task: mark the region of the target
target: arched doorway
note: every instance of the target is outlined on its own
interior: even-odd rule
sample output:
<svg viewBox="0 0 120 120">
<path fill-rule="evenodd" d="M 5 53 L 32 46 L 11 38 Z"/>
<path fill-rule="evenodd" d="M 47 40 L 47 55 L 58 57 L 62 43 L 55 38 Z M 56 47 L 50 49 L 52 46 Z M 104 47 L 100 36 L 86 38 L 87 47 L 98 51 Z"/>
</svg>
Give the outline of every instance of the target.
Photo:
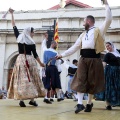
<svg viewBox="0 0 120 120">
<path fill-rule="evenodd" d="M 7 85 L 7 90 L 9 87 L 11 78 L 13 69 L 16 59 L 18 55 L 15 55 L 11 61 L 9 66 L 8 73 L 8 78 L 7 82 L 8 80 Z"/>
</svg>

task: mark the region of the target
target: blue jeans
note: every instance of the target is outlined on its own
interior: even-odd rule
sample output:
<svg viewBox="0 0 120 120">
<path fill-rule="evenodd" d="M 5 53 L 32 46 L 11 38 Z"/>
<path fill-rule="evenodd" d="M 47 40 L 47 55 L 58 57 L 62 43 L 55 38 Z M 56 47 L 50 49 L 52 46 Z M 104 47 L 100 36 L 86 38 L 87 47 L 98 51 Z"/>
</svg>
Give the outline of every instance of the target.
<svg viewBox="0 0 120 120">
<path fill-rule="evenodd" d="M 68 91 L 67 89 L 68 93 L 76 93 L 76 91 L 74 91 L 71 89 L 71 85 L 73 78 L 73 76 L 69 76 L 68 87 Z"/>
<path fill-rule="evenodd" d="M 72 78 L 74 77 L 70 76 L 69 75 L 68 87 L 68 91 L 67 89 L 68 93 L 72 93 L 71 85 L 72 81 Z"/>
</svg>

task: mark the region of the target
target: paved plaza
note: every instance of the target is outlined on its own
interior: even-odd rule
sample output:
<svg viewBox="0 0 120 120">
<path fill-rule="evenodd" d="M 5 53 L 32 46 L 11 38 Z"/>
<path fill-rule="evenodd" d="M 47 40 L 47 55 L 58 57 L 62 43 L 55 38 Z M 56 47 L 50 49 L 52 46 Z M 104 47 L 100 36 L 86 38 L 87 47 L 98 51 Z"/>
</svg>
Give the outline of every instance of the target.
<svg viewBox="0 0 120 120">
<path fill-rule="evenodd" d="M 27 100 L 26 99 L 25 103 L 27 107 L 26 108 L 22 108 L 18 106 L 19 101 L 15 100 L 0 100 L 0 120 L 120 120 L 120 107 L 114 107 L 112 111 L 109 111 L 105 110 L 105 103 L 101 101 L 94 101 L 94 105 L 93 109 L 91 113 L 86 113 L 83 111 L 78 114 L 75 114 L 74 111 L 75 108 L 74 107 L 77 103 L 70 99 L 65 99 L 65 100 L 61 102 L 57 102 L 56 98 L 55 101 L 53 104 L 47 104 L 43 103 L 43 98 L 40 98 L 36 100 L 39 105 L 40 106 L 36 107 L 30 106 L 28 103 L 30 102 Z M 86 104 L 86 101 L 84 101 L 84 104 Z"/>
</svg>

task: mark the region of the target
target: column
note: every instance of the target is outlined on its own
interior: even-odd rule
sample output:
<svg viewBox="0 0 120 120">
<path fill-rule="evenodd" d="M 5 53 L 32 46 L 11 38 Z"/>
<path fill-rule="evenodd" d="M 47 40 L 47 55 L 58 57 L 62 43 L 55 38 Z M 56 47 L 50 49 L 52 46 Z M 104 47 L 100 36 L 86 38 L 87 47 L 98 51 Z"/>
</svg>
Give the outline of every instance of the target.
<svg viewBox="0 0 120 120">
<path fill-rule="evenodd" d="M 4 69 L 5 58 L 6 52 L 5 54 L 6 40 L 6 34 L 1 34 L 0 37 L 0 88 L 2 88 L 3 83 L 4 79 L 3 81 Z"/>
</svg>

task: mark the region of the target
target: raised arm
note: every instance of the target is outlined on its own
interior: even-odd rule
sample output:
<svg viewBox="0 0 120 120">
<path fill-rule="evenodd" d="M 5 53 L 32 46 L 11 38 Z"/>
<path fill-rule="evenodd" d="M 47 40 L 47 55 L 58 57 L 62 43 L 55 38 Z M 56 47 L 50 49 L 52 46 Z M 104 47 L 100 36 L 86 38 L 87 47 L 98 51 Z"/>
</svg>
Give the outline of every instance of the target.
<svg viewBox="0 0 120 120">
<path fill-rule="evenodd" d="M 9 9 L 10 14 L 11 12 L 12 21 L 12 25 L 14 28 L 15 24 L 14 15 L 13 16 L 14 10 L 10 8 Z"/>
<path fill-rule="evenodd" d="M 105 20 L 103 24 L 101 24 L 103 25 L 99 27 L 100 31 L 102 36 L 104 37 L 104 35 L 107 31 L 112 21 L 112 15 L 111 10 L 108 4 L 107 0 L 105 0 L 105 4 L 104 2 L 106 11 L 105 14 Z"/>
<path fill-rule="evenodd" d="M 15 24 L 14 15 L 13 14 L 14 10 L 10 8 L 9 7 L 9 11 L 11 15 L 12 20 L 11 20 L 14 32 L 14 34 L 16 38 L 17 39 L 19 35 L 19 32 Z"/>
<path fill-rule="evenodd" d="M 47 50 L 46 39 L 43 40 L 41 45 L 42 49 L 43 52 Z"/>
</svg>

